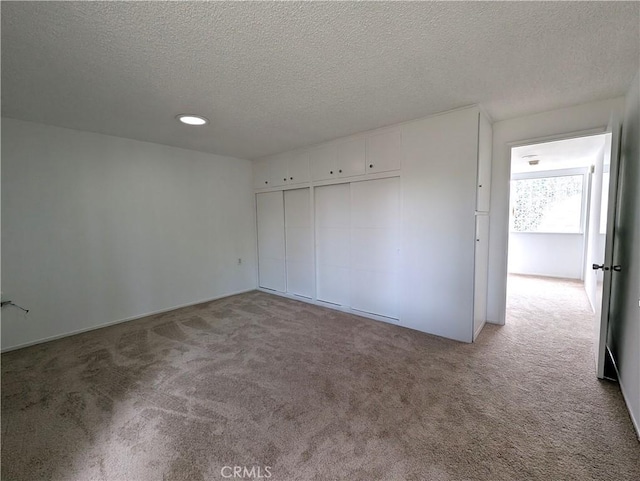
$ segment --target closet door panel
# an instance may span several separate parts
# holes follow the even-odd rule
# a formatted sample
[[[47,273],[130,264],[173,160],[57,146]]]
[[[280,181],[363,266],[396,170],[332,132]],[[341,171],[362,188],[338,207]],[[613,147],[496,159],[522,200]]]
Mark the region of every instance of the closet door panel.
[[[285,268],[283,260],[265,258],[261,258],[258,265],[259,271],[259,286],[263,288],[282,292],[286,292]]]
[[[288,261],[286,266],[287,270],[287,292],[299,296],[307,298],[312,298],[313,296],[314,285],[313,274],[313,265],[311,262],[301,261]]]
[[[398,282],[400,215],[400,186],[398,177],[370,181],[351,183],[352,224],[351,233],[351,308],[397,319],[399,315],[398,302]]]
[[[316,247],[317,258],[325,264],[349,267],[350,262],[350,233],[348,228],[338,228],[316,227],[317,236]]]
[[[351,253],[351,267],[355,269],[360,269],[376,271],[392,271],[397,269],[399,238],[398,233],[394,232],[389,229],[359,229],[353,228],[351,235],[351,242],[354,247]]]
[[[325,264],[319,266],[316,277],[317,287],[317,298],[318,300],[346,307],[349,307],[351,303],[350,298],[350,268]]]
[[[352,271],[352,292],[351,301],[353,309],[362,311],[387,317],[394,319],[398,319],[399,315],[398,302],[398,280],[396,272],[370,271],[356,269]],[[366,286],[366,289],[360,289],[356,286]]]
[[[285,232],[286,248],[286,266],[287,292],[306,297],[313,297],[313,245],[310,206],[310,188],[284,191]]]
[[[318,300],[346,306],[350,306],[350,226],[351,222],[350,207],[350,184],[345,184],[334,185],[315,188],[316,256],[316,295]]]
[[[259,267],[259,287],[286,292],[285,256],[284,213],[283,192],[256,193],[257,223]]]

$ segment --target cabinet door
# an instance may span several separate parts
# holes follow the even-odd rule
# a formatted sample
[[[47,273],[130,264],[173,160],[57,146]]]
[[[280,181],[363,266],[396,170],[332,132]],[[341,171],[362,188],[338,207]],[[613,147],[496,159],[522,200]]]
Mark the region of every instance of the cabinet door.
[[[316,256],[316,291],[317,299],[323,301],[339,305],[350,306],[350,224],[351,220],[350,209],[350,184],[339,184],[315,188]]]
[[[399,178],[389,178],[376,180],[351,183],[351,308],[396,319],[399,317],[399,261],[400,239],[400,187]]]
[[[337,150],[337,159],[338,177],[344,177],[362,175],[365,173],[366,151],[366,142],[364,138],[356,139],[338,145]]]
[[[257,189],[266,188],[271,186],[270,169],[269,170],[270,165],[268,160],[255,160],[252,166],[253,170],[254,184],[254,188]]]
[[[335,145],[331,145],[312,150],[309,153],[309,159],[311,170],[312,180],[325,180],[335,178],[337,177],[336,165],[337,155],[337,150]]]
[[[270,184],[274,186],[283,186],[289,184],[289,175],[288,171],[289,167],[290,156],[285,154],[273,157],[269,160],[270,166]]]
[[[475,261],[474,286],[474,307],[473,338],[475,340],[486,320],[487,306],[488,275],[489,239],[489,215],[476,215]]]
[[[309,153],[307,152],[292,155],[289,159],[288,170],[288,183],[293,184],[309,182],[310,177],[309,172]]]
[[[282,292],[286,292],[285,259],[285,240],[283,192],[256,193],[257,221],[258,249],[259,286],[265,288]]]
[[[309,298],[313,297],[314,284],[313,265],[313,244],[310,205],[310,188],[290,190],[284,191],[285,226],[287,292]]]
[[[492,161],[492,126],[483,114],[479,114],[478,164],[477,189],[476,210],[480,212],[489,212],[490,208],[491,167]]]
[[[401,166],[402,149],[401,134],[400,130],[395,130],[372,135],[367,138],[367,144],[366,153],[367,157],[366,164],[366,172],[369,173],[383,172],[395,170],[399,170]]]

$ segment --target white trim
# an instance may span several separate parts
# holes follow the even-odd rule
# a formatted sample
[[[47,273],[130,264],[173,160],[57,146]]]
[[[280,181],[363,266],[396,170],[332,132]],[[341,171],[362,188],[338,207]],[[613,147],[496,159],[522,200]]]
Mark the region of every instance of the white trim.
[[[513,173],[512,174],[511,180],[522,180],[542,178],[562,177],[569,176],[586,175],[589,171],[590,166],[582,166],[584,167],[579,167],[560,169],[537,171]]]
[[[551,135],[547,136],[518,140],[507,142],[504,144],[510,149],[514,147],[533,145],[559,140],[567,140],[593,136],[607,133],[607,126],[605,126],[571,132]]]
[[[324,301],[283,292],[257,287],[258,291],[302,302],[354,315],[388,323],[394,325],[398,325],[403,327],[398,318],[397,319],[378,315],[355,309]]]
[[[390,171],[367,174],[362,174],[346,177],[342,177],[333,179],[319,180],[294,185],[280,186],[274,186],[266,188],[254,189],[255,194],[281,191],[302,189],[307,188],[358,182],[396,177],[401,177],[401,170],[394,170]]]
[[[507,164],[508,169],[507,176],[506,194],[508,201],[506,222],[500,224],[500,234],[504,234],[506,239],[505,249],[502,255],[503,265],[502,276],[504,280],[504,290],[501,289],[498,293],[500,296],[498,319],[487,321],[492,324],[501,325],[506,325],[506,316],[508,273],[509,240],[510,232],[510,220],[509,213],[511,194],[511,189],[510,185],[512,173],[512,150],[514,147],[538,144],[559,140],[565,140],[598,135],[607,133],[607,125],[600,127],[531,138],[508,141],[503,144],[500,148],[506,147],[509,160]]]
[[[99,329],[122,323],[140,319],[150,316],[156,315],[183,308],[188,307],[229,297],[257,290],[254,288],[244,290],[238,291],[211,298],[208,298],[175,306],[138,315],[97,325],[43,338],[14,346],[3,348],[0,352],[3,353],[20,349],[47,342]]]
[[[640,442],[640,424],[634,416],[631,406],[625,393],[624,385],[621,381],[621,379],[615,359],[610,350],[608,346],[606,348],[615,370],[618,379],[618,383],[628,412],[637,437]]]
[[[582,176],[581,210],[580,214],[579,231],[575,232],[543,231],[519,231],[511,230],[511,213],[513,209],[511,195],[509,203],[510,217],[509,216],[510,226],[509,234],[572,234],[585,235],[586,231],[588,195],[588,186],[590,167],[581,167],[562,169],[530,172],[512,173],[511,182],[516,181],[542,179],[560,177],[573,177]]]
[[[484,327],[487,322],[485,319],[474,333],[473,338],[473,342],[475,342],[476,341],[478,336]]]

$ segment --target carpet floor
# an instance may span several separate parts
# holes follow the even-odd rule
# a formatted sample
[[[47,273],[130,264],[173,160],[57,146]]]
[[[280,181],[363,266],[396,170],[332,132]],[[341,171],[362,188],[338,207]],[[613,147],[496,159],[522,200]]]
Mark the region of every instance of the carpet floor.
[[[514,276],[510,282],[509,313],[506,326],[487,325],[475,344],[465,344],[255,291],[2,354],[2,480],[212,480],[235,479],[309,480],[423,480],[434,481],[491,480],[640,480],[640,448],[617,384],[595,379],[592,340],[592,316],[580,283]]]

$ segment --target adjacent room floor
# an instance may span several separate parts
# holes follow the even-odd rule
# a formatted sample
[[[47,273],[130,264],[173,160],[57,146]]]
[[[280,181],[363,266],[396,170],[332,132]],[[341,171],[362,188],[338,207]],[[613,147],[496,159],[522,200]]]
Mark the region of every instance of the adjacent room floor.
[[[617,385],[595,379],[592,349],[591,313],[579,283],[523,278],[512,284],[507,326],[486,326],[475,345],[460,343],[259,292],[248,293],[4,354],[2,358],[2,478],[9,480],[221,480],[223,466],[268,467],[273,480],[554,480],[639,480],[640,448]]]

